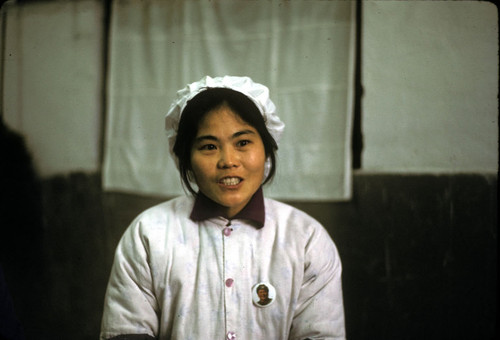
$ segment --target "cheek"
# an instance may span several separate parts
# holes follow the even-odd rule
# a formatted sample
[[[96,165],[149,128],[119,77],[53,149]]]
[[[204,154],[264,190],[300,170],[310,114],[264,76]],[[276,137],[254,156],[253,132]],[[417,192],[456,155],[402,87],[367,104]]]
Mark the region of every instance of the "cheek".
[[[194,154],[191,158],[191,168],[193,175],[194,179],[198,185],[199,183],[200,185],[200,180],[202,183],[209,174],[208,171],[209,167],[205,159],[198,157],[197,158]]]
[[[255,171],[260,171],[264,172],[265,166],[265,165],[267,158],[263,146],[262,149],[252,153],[251,155],[248,155],[248,167]]]

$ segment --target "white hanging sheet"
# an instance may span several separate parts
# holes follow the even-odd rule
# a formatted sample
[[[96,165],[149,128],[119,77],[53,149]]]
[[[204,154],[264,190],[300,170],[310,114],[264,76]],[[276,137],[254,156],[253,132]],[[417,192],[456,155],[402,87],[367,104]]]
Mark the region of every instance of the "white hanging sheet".
[[[277,113],[287,125],[279,147],[277,178],[265,188],[267,196],[288,200],[349,200],[351,193],[351,136],[352,102],[354,2],[350,1],[150,1],[114,1],[112,9],[108,90],[107,122],[103,182],[105,190],[171,197],[184,193],[178,172],[168,154],[167,141],[164,129],[164,117],[178,89],[207,75],[214,76],[232,75],[248,76],[270,88],[271,98],[277,106]]]
[[[0,101],[2,118],[7,126],[23,136],[37,172],[42,178],[74,172],[97,172],[100,167],[99,155],[100,149],[100,117],[102,113],[102,58],[103,14],[101,1],[8,1],[2,6],[3,34],[3,48],[2,53],[3,68]]]

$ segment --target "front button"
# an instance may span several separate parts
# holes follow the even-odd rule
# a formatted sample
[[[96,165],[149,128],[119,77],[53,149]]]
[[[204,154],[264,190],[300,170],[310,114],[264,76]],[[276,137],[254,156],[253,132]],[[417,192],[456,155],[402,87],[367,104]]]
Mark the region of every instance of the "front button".
[[[223,230],[223,234],[228,237],[229,236],[230,236],[233,230],[233,229],[229,227],[225,227]]]
[[[229,331],[227,334],[227,339],[230,340],[236,339],[236,335],[235,332]]]
[[[234,282],[234,280],[232,278],[228,278],[225,282],[226,287],[231,288]]]

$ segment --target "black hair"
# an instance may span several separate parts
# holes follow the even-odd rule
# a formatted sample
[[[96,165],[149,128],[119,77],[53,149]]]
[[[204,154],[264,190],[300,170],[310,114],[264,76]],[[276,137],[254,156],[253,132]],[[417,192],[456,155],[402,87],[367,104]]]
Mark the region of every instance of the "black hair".
[[[261,290],[266,290],[264,291],[269,292],[269,288],[266,285],[262,284],[258,286],[256,290],[257,292]]]
[[[192,194],[196,194],[190,183],[190,173],[192,169],[191,162],[191,150],[198,131],[200,122],[207,113],[224,105],[226,105],[243,120],[257,130],[263,142],[266,158],[270,158],[271,162],[270,172],[264,182],[264,184],[272,180],[276,171],[276,157],[275,153],[278,147],[276,142],[267,129],[264,119],[259,109],[252,100],[242,93],[228,88],[207,88],[188,101],[181,115],[175,143],[173,149],[174,153],[178,159],[180,175],[184,185]]]

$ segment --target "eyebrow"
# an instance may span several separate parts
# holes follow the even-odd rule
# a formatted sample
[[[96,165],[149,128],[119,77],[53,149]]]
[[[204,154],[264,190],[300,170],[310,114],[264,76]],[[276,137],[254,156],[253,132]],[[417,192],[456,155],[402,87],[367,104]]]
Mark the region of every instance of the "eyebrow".
[[[203,135],[195,138],[195,142],[200,142],[206,140],[218,141],[219,139],[216,137],[212,135]],[[243,135],[250,134],[255,134],[255,132],[251,130],[247,129],[247,130],[238,131],[231,136],[231,139],[235,139]]]

